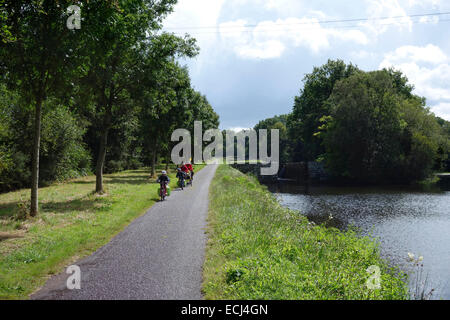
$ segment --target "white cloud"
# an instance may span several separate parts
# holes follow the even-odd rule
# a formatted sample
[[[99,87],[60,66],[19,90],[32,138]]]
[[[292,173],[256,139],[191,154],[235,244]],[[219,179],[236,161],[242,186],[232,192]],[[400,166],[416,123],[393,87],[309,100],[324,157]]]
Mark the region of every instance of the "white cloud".
[[[291,15],[294,13],[299,13],[304,7],[304,1],[300,0],[227,0],[234,6],[253,5],[251,6],[262,8],[269,11],[275,12],[281,15]]]
[[[285,46],[280,41],[276,40],[269,40],[262,42],[258,42],[251,45],[246,45],[236,48],[238,55],[244,58],[248,58],[250,59],[254,58],[261,59],[267,59],[280,57],[285,50]]]
[[[180,35],[183,35],[187,33],[192,34],[200,48],[200,55],[195,58],[196,63],[192,64],[190,68],[191,77],[201,73],[207,63],[214,60],[210,57],[218,53],[221,49],[216,46],[218,36],[214,29],[202,29],[205,27],[211,27],[218,26],[218,20],[225,0],[179,0],[174,9],[174,12],[167,17],[164,22],[164,30]]]
[[[427,101],[431,102],[431,110],[445,119],[450,120],[450,57],[445,54],[439,47],[430,44],[424,47],[406,46],[398,48],[394,51],[386,54],[383,61],[379,64],[379,69],[393,67],[403,72],[408,78],[410,83],[414,84],[416,93],[427,98]]]
[[[435,24],[439,23],[440,20],[438,16],[424,16],[419,19],[419,22],[422,24]]]
[[[202,49],[208,50],[217,37],[216,33],[210,31],[216,31],[213,29],[201,29],[205,27],[212,27],[217,26],[221,10],[226,0],[179,0],[174,9],[174,12],[168,16],[164,22],[164,28],[169,31],[179,34],[190,33],[199,33],[194,35]]]
[[[448,121],[450,121],[450,102],[444,102],[440,103],[431,107],[431,109],[435,114]]]
[[[444,0],[406,0],[405,2],[404,0],[406,6],[412,7],[419,6],[426,7],[430,9],[435,9],[441,6],[444,2]]]
[[[360,24],[364,26],[375,35],[379,35],[387,31],[391,27],[397,27],[401,29],[405,28],[412,32],[412,19],[406,16],[408,15],[404,8],[399,2],[398,0],[366,0],[367,6],[367,10],[369,21]],[[405,16],[404,18],[389,19],[377,20],[377,18],[383,17],[400,17]]]
[[[168,16],[163,25],[168,28],[191,27],[216,26],[220,12],[225,0],[179,0],[172,14]]]
[[[434,64],[438,64],[446,62],[448,58],[444,52],[438,47],[429,43],[426,47],[408,46],[404,46],[397,48],[394,52],[386,54],[385,60],[391,62],[395,63],[404,62],[405,60],[415,62],[426,62]]]
[[[263,59],[276,58],[281,56],[287,47],[306,47],[315,54],[325,49],[329,49],[331,41],[337,41],[352,42],[358,44],[364,45],[368,43],[368,39],[364,33],[358,30],[339,30],[331,28],[325,28],[321,26],[318,19],[314,18],[288,18],[272,21],[263,21],[259,23],[254,27],[246,27],[246,20],[231,21],[220,25],[221,37],[226,42],[226,46],[232,48],[236,54],[243,58],[252,59],[250,58]]]
[[[350,52],[350,57],[354,58],[352,59],[361,60],[373,59],[377,56],[376,55],[374,52],[370,52],[365,50],[356,50]]]
[[[262,2],[264,2],[264,6],[265,8],[270,10],[274,10],[281,14],[291,14],[294,12],[300,12],[303,6],[303,4],[301,0],[266,0]]]
[[[172,31],[179,33],[190,32],[197,40],[203,52],[221,54],[225,49],[229,48],[240,57],[247,59],[265,59],[278,58],[290,48],[303,47],[314,53],[318,53],[331,47],[332,43],[346,42],[364,46],[381,34],[393,27],[412,32],[413,19],[407,16],[411,11],[420,8],[441,8],[443,0],[365,0],[364,4],[369,21],[359,24],[353,29],[334,28],[330,25],[320,24],[320,20],[340,19],[334,15],[328,15],[324,12],[311,7],[307,2],[300,0],[227,0],[180,0],[175,8],[175,12],[169,16],[165,22],[165,27]],[[232,20],[219,25],[218,21],[224,5],[236,11],[249,6],[267,11],[271,15],[275,13],[278,19],[261,21],[253,28],[245,27],[247,19]],[[440,19],[435,16],[416,18],[420,24],[436,24]],[[398,17],[405,16],[400,19],[376,19],[382,17]]]
[[[220,24],[219,29],[221,33],[221,37],[224,42],[226,47],[232,49],[234,53],[243,58],[252,59],[267,59],[280,57],[285,50],[285,46],[281,41],[273,39],[260,39],[255,41],[254,36],[246,30],[244,30],[247,23],[247,21],[241,19],[241,20],[232,21]]]
[[[231,127],[224,130],[229,130],[234,132],[237,133],[243,131],[252,130],[252,128],[236,127]]]
[[[233,0],[226,4],[238,9],[244,5],[250,4],[271,12],[276,12],[278,16],[287,17],[274,20],[260,21],[254,28],[245,27],[247,21],[243,19],[229,21],[219,24],[219,17],[226,0],[180,0],[174,11],[166,20],[164,25],[167,30],[180,34],[192,33],[201,48],[201,56],[205,51],[209,54],[222,54],[224,50],[229,48],[238,56],[245,59],[269,59],[281,57],[289,48],[304,47],[315,53],[331,48],[331,42],[348,42],[363,45],[367,44],[369,40],[363,32],[357,29],[340,30],[321,26],[319,21],[328,17],[324,12],[315,10],[308,11],[307,16],[300,18],[289,16],[304,11],[303,2],[298,0]],[[217,29],[209,28],[217,25]]]
[[[363,26],[376,37],[386,32],[391,28],[396,28],[400,30],[406,30],[412,33],[414,24],[431,24],[435,25],[440,22],[441,16],[430,16],[414,17],[408,16],[421,13],[426,14],[434,12],[444,12],[449,10],[448,1],[438,0],[365,0],[367,16],[368,16],[369,20],[359,25]],[[390,19],[379,19],[382,18],[388,18],[391,17]]]

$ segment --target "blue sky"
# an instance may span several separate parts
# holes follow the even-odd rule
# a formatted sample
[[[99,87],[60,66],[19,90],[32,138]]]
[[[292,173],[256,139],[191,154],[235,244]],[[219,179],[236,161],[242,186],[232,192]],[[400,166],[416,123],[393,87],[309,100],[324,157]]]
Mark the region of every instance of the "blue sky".
[[[188,33],[198,40],[202,52],[195,58],[185,62],[189,67],[193,85],[206,96],[220,117],[222,129],[253,127],[258,121],[275,115],[289,113],[292,109],[294,97],[299,93],[304,75],[329,60],[339,58],[357,65],[364,70],[375,70],[385,67],[393,66],[403,71],[415,86],[416,93],[427,98],[427,104],[436,115],[450,119],[450,14],[437,16],[407,17],[411,15],[450,12],[450,1],[446,0],[288,0],[179,0],[174,12],[165,20],[165,30],[181,34]],[[322,23],[329,20],[369,18],[368,21],[333,23]],[[405,18],[378,19],[382,17],[399,17]]]

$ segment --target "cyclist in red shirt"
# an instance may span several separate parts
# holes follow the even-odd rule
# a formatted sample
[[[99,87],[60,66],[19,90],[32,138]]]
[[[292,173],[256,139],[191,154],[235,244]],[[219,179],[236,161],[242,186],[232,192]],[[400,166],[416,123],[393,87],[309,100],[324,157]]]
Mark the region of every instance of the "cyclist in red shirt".
[[[192,164],[189,163],[185,164],[184,165],[184,161],[181,166],[181,171],[185,173],[190,179],[190,183],[192,186],[192,184],[194,173]]]
[[[192,164],[188,162],[185,166],[186,166],[190,173],[191,181],[193,180],[194,172]]]
[[[189,173],[190,175],[190,171],[187,165],[183,163],[181,165],[181,171],[188,175]]]

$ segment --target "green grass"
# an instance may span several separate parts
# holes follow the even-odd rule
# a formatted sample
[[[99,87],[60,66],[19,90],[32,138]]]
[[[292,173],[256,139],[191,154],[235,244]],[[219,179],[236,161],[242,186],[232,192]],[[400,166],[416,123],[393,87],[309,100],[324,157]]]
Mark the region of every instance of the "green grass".
[[[360,237],[354,231],[342,232],[337,229],[314,225],[298,213],[281,207],[273,195],[253,177],[247,176],[228,166],[222,165],[218,169],[210,189],[209,237],[204,268],[204,278],[203,289],[206,299],[391,299],[408,299],[408,292],[403,273],[390,269],[380,257],[377,243],[366,237]],[[381,272],[381,289],[369,290],[365,284],[370,275],[365,271],[372,265],[380,266]]]
[[[149,180],[149,170],[135,170],[104,176],[106,194],[101,196],[94,194],[95,186],[95,176],[90,176],[40,189],[40,214],[34,218],[24,218],[30,191],[25,189],[0,195],[0,299],[23,299],[44,284],[49,275],[61,272],[66,265],[90,254],[106,243],[132,221],[142,214],[158,200],[157,191],[159,186],[154,179]],[[175,187],[177,181],[171,173],[171,187]],[[203,167],[196,165],[196,172]]]

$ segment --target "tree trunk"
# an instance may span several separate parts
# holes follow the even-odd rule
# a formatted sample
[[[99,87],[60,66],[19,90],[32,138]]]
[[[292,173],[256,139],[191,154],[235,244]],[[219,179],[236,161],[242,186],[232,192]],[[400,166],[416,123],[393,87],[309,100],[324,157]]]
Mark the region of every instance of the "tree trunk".
[[[107,148],[107,142],[108,134],[111,122],[111,117],[112,119],[110,108],[108,108],[105,117],[103,124],[103,130],[101,135],[99,149],[96,166],[96,193],[100,194],[104,194],[103,181],[103,172],[106,154]]]
[[[105,108],[105,114],[103,120],[103,129],[100,141],[99,151],[97,159],[96,168],[96,193],[100,194],[104,194],[103,181],[103,172],[106,154],[107,148],[107,143],[108,133],[112,123],[112,108],[114,103],[114,99],[115,87],[112,81],[109,84],[109,94],[108,99],[106,95],[105,90],[107,86],[105,81],[102,93],[103,95],[99,105],[104,104]],[[116,73],[117,59],[114,59],[111,69],[111,74],[113,75]]]
[[[33,152],[32,165],[32,174],[31,197],[31,206],[30,215],[34,217],[38,214],[38,198],[39,176],[39,166],[40,136],[41,130],[42,102],[42,98],[38,98],[35,108],[35,117],[34,140]]]
[[[96,169],[96,193],[100,194],[104,193],[103,184],[103,171],[106,153],[107,141],[108,129],[104,127],[101,138],[97,160]]]
[[[165,170],[167,171],[169,169],[170,157],[170,151],[168,151],[168,154],[166,156],[166,163]]]
[[[155,169],[156,163],[156,148],[153,152],[152,157],[151,173],[152,177],[154,177],[156,172],[156,167]]]

